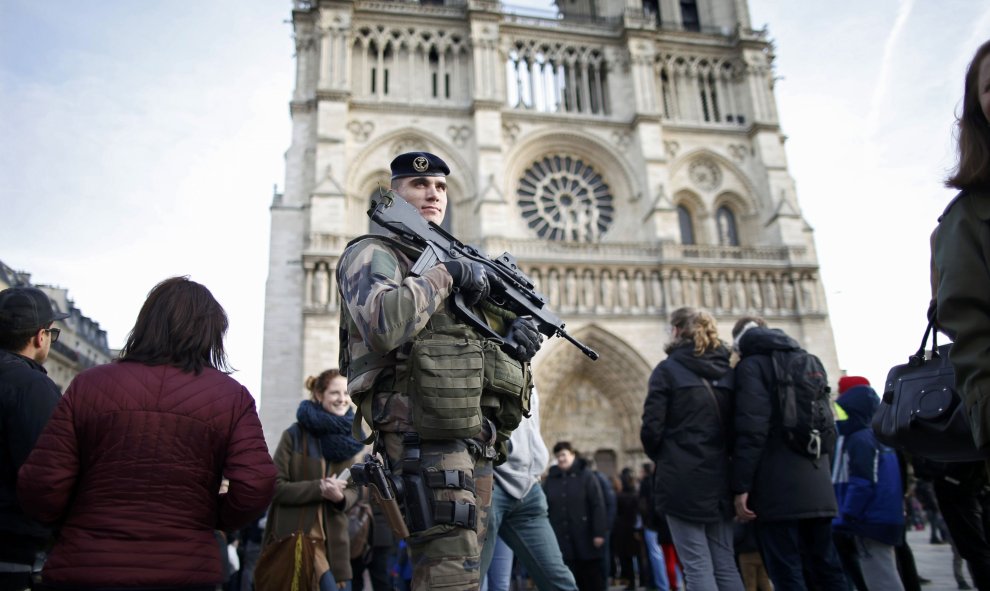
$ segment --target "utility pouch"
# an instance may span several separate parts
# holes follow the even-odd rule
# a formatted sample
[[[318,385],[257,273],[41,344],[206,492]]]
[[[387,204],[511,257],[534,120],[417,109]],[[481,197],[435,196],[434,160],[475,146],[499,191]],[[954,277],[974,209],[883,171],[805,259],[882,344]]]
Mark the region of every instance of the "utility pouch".
[[[529,364],[518,361],[503,351],[496,341],[486,341],[484,346],[485,374],[484,398],[486,404],[496,408],[495,418],[499,432],[515,430],[524,416],[529,416],[531,384],[531,372]]]
[[[484,356],[480,341],[464,338],[436,337],[417,341],[413,344],[409,362],[409,393],[412,403],[412,419],[414,428],[423,440],[471,438],[482,430],[481,400],[483,385]]]

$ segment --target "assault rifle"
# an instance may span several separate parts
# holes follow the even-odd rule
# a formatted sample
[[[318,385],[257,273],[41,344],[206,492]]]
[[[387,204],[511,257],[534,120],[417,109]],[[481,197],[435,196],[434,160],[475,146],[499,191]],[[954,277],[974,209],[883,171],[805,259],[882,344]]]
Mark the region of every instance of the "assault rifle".
[[[559,336],[573,344],[592,360],[598,360],[598,353],[568,334],[561,319],[547,307],[546,298],[535,290],[534,282],[519,269],[516,259],[507,252],[496,258],[490,258],[471,246],[464,244],[437,225],[428,221],[410,204],[390,190],[373,198],[368,214],[375,222],[415,245],[423,248],[422,254],[410,270],[410,275],[417,276],[441,262],[456,259],[465,259],[483,264],[489,279],[491,290],[488,300],[496,306],[522,316],[531,317],[541,333],[548,337]],[[462,294],[455,292],[452,298],[453,309],[461,318],[487,337],[502,343],[501,347],[508,352],[515,350],[515,343],[508,337],[500,335],[466,305]]]

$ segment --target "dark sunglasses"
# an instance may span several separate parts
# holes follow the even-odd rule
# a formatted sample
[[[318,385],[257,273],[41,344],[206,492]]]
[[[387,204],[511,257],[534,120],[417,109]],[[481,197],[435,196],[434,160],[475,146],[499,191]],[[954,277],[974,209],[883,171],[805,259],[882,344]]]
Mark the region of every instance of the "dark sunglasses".
[[[51,342],[53,343],[58,341],[61,331],[59,328],[50,328],[45,330],[45,332],[49,333],[51,338]]]

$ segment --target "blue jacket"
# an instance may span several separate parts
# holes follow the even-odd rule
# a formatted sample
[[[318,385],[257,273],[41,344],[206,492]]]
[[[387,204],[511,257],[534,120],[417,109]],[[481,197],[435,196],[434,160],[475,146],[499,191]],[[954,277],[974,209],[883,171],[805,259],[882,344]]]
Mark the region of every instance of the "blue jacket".
[[[870,425],[880,399],[870,386],[858,386],[847,391],[838,398],[837,403],[848,415],[848,419],[837,422],[840,435],[833,472],[833,481],[840,514],[833,520],[833,529],[871,539],[897,546],[902,541],[904,527],[901,479],[895,451],[876,441]]]

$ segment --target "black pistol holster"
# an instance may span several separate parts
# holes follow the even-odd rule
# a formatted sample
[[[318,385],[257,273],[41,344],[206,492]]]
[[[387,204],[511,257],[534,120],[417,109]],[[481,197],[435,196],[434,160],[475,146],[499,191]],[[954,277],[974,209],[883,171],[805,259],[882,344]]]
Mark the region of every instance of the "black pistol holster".
[[[473,503],[448,501],[435,501],[430,489],[447,488],[467,490],[474,494],[476,489],[473,478],[461,470],[423,471],[421,456],[421,441],[419,435],[413,432],[403,434],[403,454],[400,460],[403,502],[409,531],[414,533],[426,530],[435,525],[452,525],[475,530],[477,519],[476,507]]]

